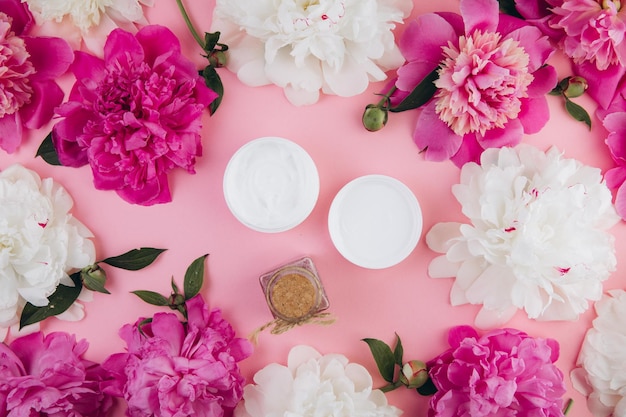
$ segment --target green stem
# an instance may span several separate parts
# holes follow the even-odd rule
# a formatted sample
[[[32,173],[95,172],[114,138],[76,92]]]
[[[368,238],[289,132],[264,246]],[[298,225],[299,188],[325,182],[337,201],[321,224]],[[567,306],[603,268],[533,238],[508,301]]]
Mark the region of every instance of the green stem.
[[[393,390],[401,386],[402,384],[403,383],[399,380],[395,381],[397,382],[389,383],[389,384],[382,387],[379,389],[383,392],[388,392]]]
[[[394,84],[389,91],[385,94],[377,104],[378,109],[379,108],[387,108],[388,106],[389,101],[390,97],[397,89],[397,88]]]
[[[188,14],[187,13],[181,0],[176,0],[178,7],[187,26],[196,41],[204,51],[205,45],[203,40],[200,36],[193,25]]]

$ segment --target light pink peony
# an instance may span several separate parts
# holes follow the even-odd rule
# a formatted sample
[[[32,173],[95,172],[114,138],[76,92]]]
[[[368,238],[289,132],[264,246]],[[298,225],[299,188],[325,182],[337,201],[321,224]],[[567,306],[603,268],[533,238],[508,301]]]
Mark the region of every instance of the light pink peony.
[[[53,141],[62,165],[75,167],[90,164],[96,189],[115,190],[125,201],[145,205],[169,202],[171,198],[167,175],[173,168],[180,167],[194,174],[195,159],[202,154],[200,131],[202,126],[201,119],[205,109],[218,95],[208,88],[193,64],[181,54],[180,43],[174,34],[165,27],[153,25],[144,27],[135,35],[120,29],[114,30],[107,39],[103,59],[78,51],[72,69],[77,79],[68,99],[56,112],[65,118],[53,127]]]
[[[516,0],[516,7],[520,14],[530,22],[536,25],[554,41],[573,61],[575,73],[585,78],[589,85],[587,92],[602,108],[607,108],[613,99],[616,90],[626,71],[626,43],[624,39],[626,35],[626,10],[622,1],[616,0]]]
[[[489,416],[511,416],[516,415],[549,417],[556,416],[563,416],[562,408],[563,404],[562,397],[566,391],[563,380],[563,374],[554,364],[559,354],[559,347],[557,341],[550,339],[532,338],[525,333],[514,329],[503,329],[493,330],[480,337],[474,329],[468,326],[459,326],[451,329],[448,340],[451,348],[427,363],[429,374],[437,390],[430,402],[428,417],[437,417],[470,416],[474,417]]]
[[[67,417],[96,417],[105,416],[113,403],[112,397],[102,392],[99,384],[109,376],[98,364],[82,358],[88,347],[88,343],[84,340],[77,342],[74,336],[62,332],[51,333],[46,336],[38,332],[14,340],[10,345],[0,344],[0,417],[42,416]]]
[[[604,126],[609,133],[606,139],[606,142],[615,165],[605,173],[605,178],[607,186],[614,191],[615,195],[614,201],[615,209],[622,219],[626,220],[626,102],[622,101],[622,106],[615,105],[605,114],[601,114],[601,119]]]
[[[23,129],[38,129],[50,120],[54,112],[54,108],[63,102],[64,93],[54,80],[66,72],[73,59],[73,53],[67,42],[59,38],[41,37],[32,37],[27,35],[33,25],[33,18],[26,5],[17,0],[0,0],[0,147],[11,154],[22,144]]]
[[[549,119],[549,112],[545,95],[555,87],[557,82],[556,70],[545,63],[554,51],[546,36],[538,29],[520,19],[500,14],[498,0],[461,0],[461,15],[450,13],[431,13],[420,16],[408,26],[398,44],[407,61],[398,71],[397,88],[403,92],[411,91],[427,74],[438,68],[439,78],[435,83],[437,90],[434,96],[421,110],[414,133],[414,139],[429,161],[451,159],[459,166],[469,161],[478,162],[483,149],[494,147],[511,146],[520,142],[524,134],[537,133]]]
[[[104,390],[116,396],[123,396],[128,403],[127,415],[134,417],[144,416],[169,417],[195,416],[218,417],[230,415],[242,397],[244,380],[237,363],[252,354],[252,345],[245,339],[237,338],[230,324],[223,319],[218,309],[209,310],[201,296],[198,295],[187,301],[188,320],[186,324],[181,323],[174,313],[156,313],[152,322],[140,325],[142,318],[133,325],[125,325],[119,332],[127,344],[127,353],[114,354],[105,361],[103,367],[112,372],[117,380]]]

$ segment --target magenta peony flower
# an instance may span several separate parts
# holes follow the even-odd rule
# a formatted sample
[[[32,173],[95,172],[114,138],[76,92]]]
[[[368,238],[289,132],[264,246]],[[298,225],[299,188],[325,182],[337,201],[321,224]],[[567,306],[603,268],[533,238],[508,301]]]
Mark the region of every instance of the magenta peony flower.
[[[168,28],[153,25],[144,27],[135,35],[120,29],[113,30],[107,39],[103,59],[77,51],[75,61],[71,68],[77,79],[68,99],[56,112],[65,118],[53,127],[53,141],[61,163],[67,166],[78,167],[88,163],[92,168],[96,189],[115,190],[125,201],[145,205],[169,202],[171,198],[167,177],[168,172],[178,166],[194,174],[195,158],[202,153],[200,133],[202,112],[218,95],[208,88],[193,64],[182,55],[179,41]]]
[[[626,10],[620,0],[516,0],[516,6],[520,14],[530,22],[534,23],[545,33],[573,60],[575,73],[585,78],[589,84],[588,93],[603,108],[609,107],[619,83],[626,71],[626,43],[624,39],[626,35]]]
[[[444,160],[450,158],[459,166],[469,161],[478,162],[483,149],[494,147],[511,146],[520,142],[523,134],[537,133],[548,120],[549,112],[545,96],[557,83],[556,70],[545,63],[554,51],[547,37],[543,36],[540,30],[520,19],[500,14],[497,0],[461,0],[461,15],[450,13],[431,13],[420,16],[409,24],[399,43],[400,48],[407,61],[398,71],[397,89],[410,92],[427,74],[438,68],[439,78],[435,83],[437,90],[433,98],[425,104],[419,116],[414,134],[415,143],[424,151],[427,160]]]
[[[11,154],[21,145],[23,129],[38,129],[50,120],[54,112],[54,108],[63,102],[64,93],[54,79],[67,71],[73,59],[73,53],[67,42],[59,38],[43,37],[32,37],[27,35],[34,22],[33,18],[26,5],[17,0],[0,0],[0,147]]]
[[[449,343],[451,348],[427,363],[430,377],[438,390],[430,400],[429,417],[480,416],[509,416],[516,415],[549,417],[562,415],[562,396],[566,392],[562,373],[554,364],[559,354],[559,344],[553,339],[532,338],[525,333],[514,329],[501,329],[493,330],[481,337],[469,325],[452,328],[449,334]]]
[[[100,390],[100,383],[109,376],[99,365],[82,358],[88,347],[88,343],[84,340],[77,342],[74,336],[60,332],[51,333],[46,336],[38,332],[14,340],[10,345],[0,344],[0,417],[41,416],[70,417],[96,417],[105,416],[113,403],[113,398]]]
[[[615,192],[614,204],[617,212],[622,219],[626,220],[626,102],[623,109],[614,109],[601,118],[603,124],[609,133],[606,139],[606,142],[615,165],[605,173],[605,178],[607,186]]]
[[[197,295],[186,302],[189,322],[182,324],[174,313],[156,313],[151,323],[142,324],[142,318],[136,324],[123,326],[119,334],[127,344],[127,353],[113,354],[102,366],[114,374],[116,381],[105,388],[106,392],[126,398],[128,405],[127,416],[197,416],[218,417],[230,414],[242,397],[244,380],[237,363],[252,354],[252,346],[246,339],[236,338],[232,326],[222,318],[219,309],[209,310],[201,296]]]

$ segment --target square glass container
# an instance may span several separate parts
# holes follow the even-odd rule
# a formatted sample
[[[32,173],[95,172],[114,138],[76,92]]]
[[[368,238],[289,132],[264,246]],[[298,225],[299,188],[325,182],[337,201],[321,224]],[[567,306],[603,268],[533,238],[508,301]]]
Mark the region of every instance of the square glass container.
[[[325,310],[329,307],[329,302],[312,259],[307,256],[277,268],[264,274],[260,278],[260,283],[266,298],[266,302],[274,318],[283,320],[292,323],[302,322]]]

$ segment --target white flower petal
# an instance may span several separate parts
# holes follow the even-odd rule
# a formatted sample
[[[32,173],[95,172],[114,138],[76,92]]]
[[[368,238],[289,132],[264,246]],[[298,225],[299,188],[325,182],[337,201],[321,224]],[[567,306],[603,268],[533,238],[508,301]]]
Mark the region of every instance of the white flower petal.
[[[260,75],[254,80],[267,79],[284,89],[290,101],[298,105],[310,104],[318,100],[319,92],[344,96],[351,96],[362,93],[371,80],[379,81],[386,78],[385,71],[397,68],[403,60],[394,41],[393,28],[409,14],[413,3],[409,0],[323,0],[309,1],[287,0],[279,2],[264,0],[252,2],[245,0],[216,0],[211,31],[221,31],[221,41],[231,46],[235,59],[229,62],[228,68],[235,72],[242,82],[250,85],[252,71],[241,71],[248,62],[257,61],[261,55],[265,61],[263,66],[255,62],[251,68],[263,68],[265,77]],[[244,43],[248,46],[257,45],[255,52],[247,48],[240,54],[237,47]],[[245,43],[241,36],[255,39]]]
[[[616,267],[614,237],[606,231],[619,220],[611,201],[611,192],[606,186],[598,169],[586,166],[573,159],[565,159],[555,147],[544,153],[528,145],[521,145],[516,148],[487,149],[481,156],[481,165],[469,162],[461,170],[461,182],[453,186],[453,194],[461,205],[463,214],[469,218],[469,224],[438,223],[427,233],[426,240],[431,249],[446,256],[434,258],[429,267],[430,276],[441,277],[456,271],[450,300],[456,305],[467,303],[484,305],[481,322],[498,322],[510,313],[511,307],[524,309],[530,318],[541,320],[572,320],[587,309],[590,301],[598,300],[602,291],[602,283]],[[489,316],[494,312],[502,317],[495,320]]]

